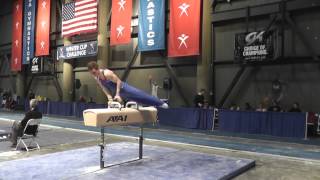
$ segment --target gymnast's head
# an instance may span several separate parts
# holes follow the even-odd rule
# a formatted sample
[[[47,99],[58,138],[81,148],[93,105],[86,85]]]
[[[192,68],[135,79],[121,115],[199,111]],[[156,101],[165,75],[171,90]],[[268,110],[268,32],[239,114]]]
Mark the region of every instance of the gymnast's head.
[[[100,71],[99,66],[95,61],[90,61],[92,62],[89,62],[87,66],[88,68],[89,73],[93,75],[94,76],[99,76],[100,75]]]

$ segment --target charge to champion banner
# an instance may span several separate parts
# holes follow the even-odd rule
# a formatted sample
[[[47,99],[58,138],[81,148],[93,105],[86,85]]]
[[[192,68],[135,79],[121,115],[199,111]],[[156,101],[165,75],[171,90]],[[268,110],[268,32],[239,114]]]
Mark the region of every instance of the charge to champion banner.
[[[34,57],[34,40],[35,18],[36,4],[36,0],[25,0],[24,3],[24,23],[23,42],[23,64],[29,64],[31,59]]]
[[[235,60],[238,61],[252,62],[263,61],[270,59],[273,59],[274,56],[273,31],[265,32],[266,31],[262,31],[258,32],[253,32],[236,34],[235,41]]]
[[[69,46],[59,47],[57,50],[57,60],[61,60],[77,58],[86,57],[96,56],[98,50],[97,41],[91,41],[93,42],[82,43],[70,45]]]
[[[141,51],[145,51],[160,50],[165,49],[165,1],[161,0],[140,0],[140,7],[139,12],[140,10],[139,19],[139,23],[138,46],[138,50]]]

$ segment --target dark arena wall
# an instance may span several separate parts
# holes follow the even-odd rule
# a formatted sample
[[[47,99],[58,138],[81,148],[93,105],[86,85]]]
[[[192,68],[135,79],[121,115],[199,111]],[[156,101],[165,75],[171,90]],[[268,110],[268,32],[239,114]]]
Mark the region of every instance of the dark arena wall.
[[[247,66],[232,88],[230,86],[241,66],[234,62],[234,52],[235,34],[250,31],[259,31],[265,29],[273,18],[275,11],[279,10],[279,4],[273,4],[281,0],[236,0],[229,3],[222,1],[216,1],[211,8],[204,9],[202,22],[202,56],[170,59],[174,70],[190,106],[193,98],[198,89],[205,88],[207,92],[214,91],[214,104],[227,107],[234,103],[242,107],[246,101],[256,106],[266,97],[272,95],[272,82],[276,79],[283,83],[283,96],[281,103],[283,107],[289,108],[292,103],[296,101],[300,103],[302,108],[307,111],[320,111],[319,81],[320,77],[319,65],[311,58],[310,48],[306,48],[304,43],[291,26],[287,24],[284,27],[285,38],[284,43],[284,56],[286,60],[281,61],[281,58],[265,66]],[[170,76],[162,61],[168,59],[165,55],[156,52],[139,54],[134,66],[129,75],[127,82],[145,91],[150,92],[148,78],[150,74],[161,85],[164,78]],[[319,22],[320,14],[316,7],[312,8],[311,1],[300,7],[299,0],[288,1],[288,10],[298,29],[316,52],[320,52],[320,26]],[[75,101],[81,96],[88,98],[93,97],[94,101],[101,101],[101,98],[97,98],[97,88],[96,84],[86,71],[86,63],[97,58],[81,58],[73,61],[74,77],[81,80],[82,88],[75,90]],[[133,39],[130,45],[107,48],[107,66],[114,70],[121,77],[128,62],[134,54],[137,43],[137,35],[134,27]],[[12,18],[11,13],[11,1],[6,1],[0,8],[0,51],[10,59]],[[1,55],[0,88],[5,89],[9,88],[23,95],[32,76],[23,76],[15,74],[10,75],[9,66]],[[52,77],[47,76],[35,77],[30,87],[36,94],[56,101],[60,99],[59,94]],[[187,106],[175,85],[171,93],[171,106]],[[63,91],[63,61],[56,63],[56,73],[58,81]],[[50,36],[57,46],[63,45],[63,40],[59,34]],[[73,38],[74,42],[90,39],[95,39],[96,35],[82,38]],[[133,6],[133,14],[138,16],[138,2],[134,1]],[[277,57],[281,55],[280,44],[280,39],[275,49]],[[273,24],[270,29],[280,29],[281,20]],[[59,24],[52,23],[52,32],[61,28]],[[52,12],[52,22],[59,21],[56,17],[56,12]],[[246,18],[248,5],[250,5],[250,17]],[[160,98],[166,96],[165,92],[160,89]],[[203,1],[210,6],[213,1]],[[132,20],[137,24],[137,19],[135,15]],[[51,53],[56,53],[54,48]],[[212,21],[212,29],[209,27]],[[281,32],[275,32],[280,36]],[[47,65],[49,70],[51,65]]]
[[[150,88],[148,76],[151,75],[158,84],[162,85],[164,77],[170,77],[163,63],[167,58],[165,54],[155,53],[147,53],[139,54],[128,77],[128,82],[133,85],[149,93],[150,92]],[[185,96],[190,97],[188,100],[190,106],[192,103],[192,98],[197,90],[197,65],[198,57],[185,57],[187,58],[172,59],[172,66],[183,89]],[[86,71],[86,66],[89,61],[96,60],[96,58],[82,58],[80,59],[76,59],[72,62],[74,69],[74,78],[80,79],[82,85],[80,89],[75,90],[75,101],[81,96],[88,98],[92,97],[94,101],[106,102],[100,98],[97,98],[97,86],[96,84]],[[106,57],[108,62],[107,67],[113,70],[121,77],[129,60],[133,57],[135,48],[137,44],[137,34],[135,33],[130,44],[128,45],[107,48],[108,53]],[[33,91],[38,95],[43,96],[55,101],[59,101],[59,95],[52,78],[48,76],[35,77],[29,89]],[[8,1],[0,12],[8,12],[1,15],[0,27],[8,27],[6,28],[1,28],[1,34],[6,34],[0,40],[0,49],[10,54],[11,42],[11,28],[12,24],[11,7],[11,2]],[[11,88],[13,91],[17,91],[16,84],[16,73],[9,77],[10,67],[5,63],[1,68],[1,75],[0,88],[9,90],[7,85],[12,84]],[[188,106],[182,99],[181,96],[177,90],[175,85],[170,94],[172,106]],[[63,91],[63,62],[61,61],[56,64],[56,71],[57,79]],[[95,34],[78,38],[73,38],[74,42],[90,39],[95,39]],[[55,38],[58,46],[64,45],[60,35],[55,36],[50,37]],[[138,1],[134,1],[133,6],[133,14],[138,15]],[[50,24],[53,32],[57,28],[59,32],[60,27],[54,23]],[[160,98],[166,98],[166,92],[160,89],[159,94]],[[134,17],[133,16],[133,21],[136,27],[138,18]],[[205,83],[200,81],[206,85],[211,82],[209,80]],[[206,61],[210,62],[210,56],[208,56]],[[27,88],[28,84],[24,83],[24,88]],[[209,87],[200,86],[203,88],[209,89]],[[30,75],[26,82],[30,81]],[[50,21],[54,21],[53,16]],[[99,51],[103,48],[107,47],[100,47]],[[55,53],[54,49],[51,53]]]
[[[306,47],[303,41],[295,31],[300,31],[307,42],[311,45],[313,50],[319,55],[320,49],[320,42],[319,35],[320,26],[319,22],[320,14],[318,8],[303,11],[305,5],[313,6],[311,1],[302,5],[296,6],[303,1],[288,1],[287,9],[290,9],[290,15],[297,27],[293,28],[288,24],[284,24],[284,58],[281,58],[281,37],[276,43],[277,48],[275,52],[277,59],[271,63],[265,63],[265,65],[248,66],[239,79],[228,97],[225,101],[224,106],[227,107],[234,103],[242,107],[246,101],[256,107],[264,98],[272,96],[272,82],[279,79],[283,86],[283,97],[280,104],[285,108],[289,108],[293,102],[299,102],[304,110],[309,111],[319,111],[319,96],[317,92],[319,91],[320,70],[317,62],[312,60],[310,49]],[[271,4],[282,1],[265,1],[256,1],[232,1],[231,5],[227,3],[217,3],[213,17],[213,45],[214,49],[213,54],[213,59],[215,62],[213,80],[214,84],[215,100],[217,104],[219,104],[237,73],[242,67],[234,63],[234,52],[235,34],[244,32],[248,29],[249,32],[265,30],[275,16],[269,12],[279,11],[279,4]],[[275,30],[279,37],[282,33],[276,30],[281,27],[281,19],[272,25],[270,29]],[[250,6],[249,11],[251,16],[246,18],[248,4]]]
[[[2,0],[0,6],[0,179],[102,179],[177,180],[184,179],[207,180],[241,180],[288,179],[319,180],[320,172],[320,0]]]

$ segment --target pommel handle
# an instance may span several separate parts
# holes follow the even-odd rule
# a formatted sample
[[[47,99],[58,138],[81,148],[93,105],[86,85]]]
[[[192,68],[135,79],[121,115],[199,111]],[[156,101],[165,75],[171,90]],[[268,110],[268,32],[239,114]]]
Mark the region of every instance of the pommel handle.
[[[108,104],[108,108],[118,108],[120,111],[122,107],[120,103],[118,102],[111,102],[109,103]]]

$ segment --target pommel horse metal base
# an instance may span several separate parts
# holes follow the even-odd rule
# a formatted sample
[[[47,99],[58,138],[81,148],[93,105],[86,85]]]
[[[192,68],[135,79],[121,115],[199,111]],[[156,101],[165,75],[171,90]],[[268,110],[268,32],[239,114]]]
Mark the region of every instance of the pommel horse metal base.
[[[105,168],[104,164],[105,160],[104,156],[105,146],[105,127],[108,126],[123,125],[140,124],[139,147],[139,160],[143,159],[143,124],[147,122],[153,122],[153,123],[157,121],[157,109],[153,107],[143,107],[139,108],[136,102],[128,102],[125,108],[122,108],[120,103],[113,103],[109,104],[109,109],[88,109],[83,112],[84,116],[84,122],[86,126],[100,127],[101,137],[101,141],[99,145],[100,147],[100,168]],[[136,108],[132,108],[133,105]]]
[[[105,168],[104,162],[105,162],[104,158],[105,142],[105,128],[102,127],[100,130],[101,134],[101,141],[99,145],[100,147],[100,167],[101,169]],[[143,128],[141,125],[140,129],[139,142],[139,159],[140,161],[143,157]]]

